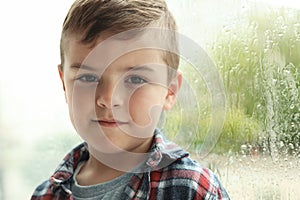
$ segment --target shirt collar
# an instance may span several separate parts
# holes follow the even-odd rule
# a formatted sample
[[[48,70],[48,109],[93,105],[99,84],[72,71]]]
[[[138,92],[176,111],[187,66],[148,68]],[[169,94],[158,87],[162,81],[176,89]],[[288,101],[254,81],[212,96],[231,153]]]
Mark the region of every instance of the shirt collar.
[[[156,129],[155,132],[153,141],[152,146],[149,152],[149,156],[146,162],[146,164],[149,168],[151,170],[157,170],[158,168],[162,168],[167,166],[178,159],[188,156],[188,153],[185,151],[180,147],[174,143],[170,141],[162,134],[160,130]]]
[[[173,162],[184,157],[188,156],[188,153],[174,143],[166,139],[160,130],[156,129],[154,135],[152,145],[148,157],[145,162],[141,167],[143,167],[142,171],[151,171],[155,170],[160,169],[167,166]],[[88,148],[86,143],[82,143],[71,151],[64,159],[54,173],[50,180],[55,186],[59,186],[68,182],[74,173],[77,167],[80,162],[85,161],[89,158]]]

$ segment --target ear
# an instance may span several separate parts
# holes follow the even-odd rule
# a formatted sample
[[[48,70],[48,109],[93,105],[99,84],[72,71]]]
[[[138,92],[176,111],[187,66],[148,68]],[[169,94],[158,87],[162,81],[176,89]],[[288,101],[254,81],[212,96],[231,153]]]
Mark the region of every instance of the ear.
[[[65,85],[63,75],[63,71],[62,66],[60,63],[58,66],[58,70],[60,78],[62,82],[64,93],[66,103],[68,103],[66,93]]]
[[[172,108],[176,102],[177,96],[178,93],[181,87],[182,81],[182,74],[181,72],[177,72],[176,76],[170,83],[168,89],[168,91],[163,108],[163,110],[168,110]]]
[[[58,70],[61,81],[62,81],[63,89],[65,92],[65,86],[63,76],[62,66],[60,63],[58,66]]]

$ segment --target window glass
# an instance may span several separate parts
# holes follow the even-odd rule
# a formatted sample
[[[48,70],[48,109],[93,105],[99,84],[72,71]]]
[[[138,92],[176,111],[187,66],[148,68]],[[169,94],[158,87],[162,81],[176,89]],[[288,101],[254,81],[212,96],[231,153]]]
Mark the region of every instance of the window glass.
[[[167,0],[168,4],[177,21],[180,33],[198,45],[214,64],[221,79],[226,97],[226,112],[219,112],[214,109],[213,103],[214,95],[203,73],[185,58],[182,58],[180,68],[185,77],[184,84],[185,89],[181,91],[175,110],[165,113],[165,120],[161,127],[168,133],[168,137],[190,151],[192,156],[219,176],[232,199],[298,199],[300,194],[300,96],[300,5],[298,1],[245,0],[241,1],[231,0]],[[0,19],[4,29],[0,34],[0,41],[3,47],[0,83],[0,199],[29,199],[35,187],[50,176],[66,153],[82,141],[75,132],[69,120],[67,105],[56,67],[59,62],[59,44],[61,25],[68,10],[73,1],[51,1],[47,2],[35,0],[19,1],[6,1],[0,9]],[[221,125],[222,129],[209,134],[213,124]],[[209,154],[203,156],[203,144],[210,145]],[[218,114],[224,116],[219,116],[220,121],[213,121]]]

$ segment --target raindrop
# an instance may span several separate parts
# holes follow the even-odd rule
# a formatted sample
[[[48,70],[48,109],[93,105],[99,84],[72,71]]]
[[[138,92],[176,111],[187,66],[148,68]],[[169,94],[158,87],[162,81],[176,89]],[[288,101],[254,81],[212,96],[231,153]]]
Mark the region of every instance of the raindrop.
[[[247,149],[247,145],[243,144],[242,146],[241,144],[241,150],[246,150]]]
[[[289,148],[292,150],[294,150],[294,145],[291,143],[289,143]]]
[[[285,147],[284,146],[284,142],[282,141],[281,140],[279,144],[279,148]]]
[[[286,69],[283,71],[287,74],[290,74],[290,70]]]

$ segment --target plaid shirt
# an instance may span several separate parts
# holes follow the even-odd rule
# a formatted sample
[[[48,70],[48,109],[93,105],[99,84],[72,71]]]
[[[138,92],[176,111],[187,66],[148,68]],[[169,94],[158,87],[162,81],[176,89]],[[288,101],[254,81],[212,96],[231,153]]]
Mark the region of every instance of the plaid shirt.
[[[160,132],[156,131],[149,157],[145,165],[149,170],[143,173],[137,173],[132,176],[130,183],[126,186],[121,199],[126,200],[132,199],[136,200],[157,199],[159,200],[164,199],[188,200],[189,199],[221,199],[225,200],[230,199],[226,191],[216,176],[208,169],[203,167],[188,157],[188,153],[183,150],[175,144],[166,140]],[[89,156],[87,145],[84,143],[75,148],[66,156],[50,179],[38,186],[30,200],[48,200],[52,199],[63,200],[73,200],[72,193],[70,190],[73,175],[79,162],[87,160]]]

